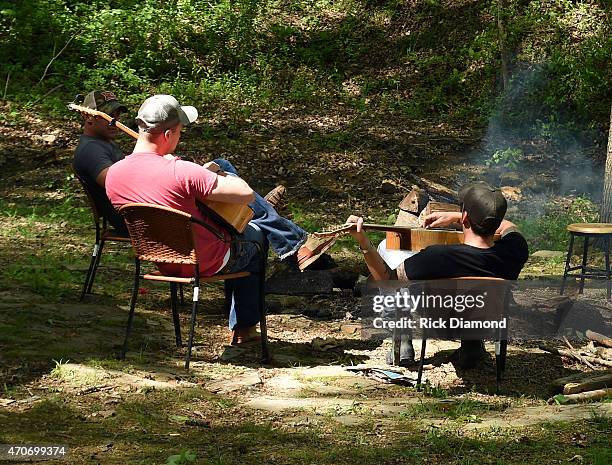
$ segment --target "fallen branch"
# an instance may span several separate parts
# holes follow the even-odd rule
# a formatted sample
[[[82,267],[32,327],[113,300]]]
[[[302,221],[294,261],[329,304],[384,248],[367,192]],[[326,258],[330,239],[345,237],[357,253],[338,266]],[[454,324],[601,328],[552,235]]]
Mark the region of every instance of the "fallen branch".
[[[575,357],[590,368],[594,370],[595,370],[595,367],[578,353],[573,346],[565,336],[563,336],[563,338],[566,344]]]
[[[612,348],[612,338],[606,336],[596,332],[587,329],[586,333],[586,337],[590,340],[594,341],[605,347]]]
[[[563,394],[567,395],[590,391],[605,388],[612,388],[612,372],[607,374],[598,376],[587,380],[576,382],[572,382],[565,384],[563,390]]]
[[[557,400],[558,402],[563,404],[568,403],[574,403],[585,402],[602,399],[612,395],[612,388],[608,388],[604,389],[600,389],[576,394],[554,396],[551,400],[553,401]]]
[[[572,358],[582,363],[586,363],[586,361],[599,364],[608,367],[612,367],[612,361],[605,360],[597,357],[589,356],[582,356],[568,350],[552,348],[544,345],[540,345],[539,349],[553,354],[567,357]]]

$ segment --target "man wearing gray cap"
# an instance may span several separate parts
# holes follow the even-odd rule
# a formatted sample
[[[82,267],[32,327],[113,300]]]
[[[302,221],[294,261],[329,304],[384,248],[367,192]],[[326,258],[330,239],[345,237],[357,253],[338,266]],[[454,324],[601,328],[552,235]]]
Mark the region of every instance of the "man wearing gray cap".
[[[73,158],[73,168],[86,187],[93,199],[99,211],[119,233],[127,235],[127,231],[124,221],[110,203],[105,192],[105,181],[108,168],[125,157],[114,141],[118,133],[118,129],[100,117],[84,116],[83,133],[80,137],[79,142]],[[127,112],[127,107],[119,102],[114,93],[107,91],[91,91],[85,98],[82,105],[86,107],[104,112],[118,120],[122,112]]]
[[[460,212],[435,212],[425,218],[426,227],[446,227],[456,223],[461,224],[464,235],[464,243],[459,245],[436,245],[428,247],[404,261],[395,270],[391,270],[372,245],[362,228],[363,218],[351,215],[346,222],[357,224],[356,231],[351,234],[358,242],[368,267],[374,280],[423,280],[453,278],[470,276],[485,277],[495,277],[516,281],[528,257],[528,248],[527,243],[514,224],[504,218],[507,207],[507,202],[500,190],[492,187],[483,182],[465,184],[459,191]],[[462,341],[461,349],[457,353],[459,365],[464,368],[474,368],[486,353],[482,341]],[[410,341],[406,345],[402,339],[401,357],[406,365],[414,362],[414,351]],[[501,240],[494,241],[494,234],[501,234]]]
[[[172,155],[180,139],[182,127],[189,125],[197,119],[197,110],[191,106],[182,106],[174,97],[167,95],[156,95],[147,99],[140,108],[136,119],[139,126],[139,136],[133,153],[115,164],[109,169],[106,179],[106,192],[112,204],[117,208],[129,202],[142,202],[167,206],[186,212],[203,221],[210,222],[208,218],[204,217],[197,206],[197,201],[210,200],[246,205],[251,204],[255,198],[255,193],[246,182],[237,176],[225,176],[197,164],[182,160]],[[258,274],[262,260],[266,260],[268,243],[263,230],[251,221],[242,235],[244,239],[257,241],[264,247],[263,257],[254,244],[244,244],[238,249],[230,251],[228,243],[220,240],[205,228],[194,225],[197,252],[202,259],[200,271],[203,276],[209,276],[220,272],[227,273],[242,271],[253,272],[250,276],[226,282],[226,290],[232,295],[229,325],[232,332],[231,343],[240,343],[256,338],[255,326],[259,321],[258,301],[259,295]],[[192,276],[193,268],[188,266],[157,264],[161,272],[177,276]]]

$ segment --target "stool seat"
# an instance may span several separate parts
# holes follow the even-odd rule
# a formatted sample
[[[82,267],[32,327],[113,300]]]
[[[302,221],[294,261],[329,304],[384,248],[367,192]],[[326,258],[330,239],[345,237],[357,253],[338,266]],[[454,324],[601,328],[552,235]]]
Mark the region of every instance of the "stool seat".
[[[595,235],[602,234],[612,234],[612,223],[575,223],[567,226],[567,230],[570,232],[586,234],[591,234]]]

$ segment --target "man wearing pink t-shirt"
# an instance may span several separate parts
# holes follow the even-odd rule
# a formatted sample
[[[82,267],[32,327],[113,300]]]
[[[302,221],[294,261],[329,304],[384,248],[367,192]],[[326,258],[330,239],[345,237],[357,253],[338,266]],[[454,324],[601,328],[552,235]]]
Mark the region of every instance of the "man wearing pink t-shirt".
[[[254,200],[254,192],[245,181],[236,176],[222,176],[199,165],[167,155],[173,153],[180,139],[182,127],[194,122],[198,118],[197,110],[191,106],[181,106],[174,97],[167,95],[157,95],[145,100],[138,113],[139,136],[133,153],[110,167],[106,177],[106,192],[115,209],[129,202],[141,202],[166,206],[186,212],[203,221],[209,221],[200,213],[195,201],[210,200],[247,205]],[[255,327],[259,320],[259,273],[262,261],[267,258],[267,242],[263,233],[257,227],[250,224],[240,238],[257,242],[262,245],[263,257],[253,243],[242,243],[231,250],[229,246],[204,227],[193,223],[196,239],[196,248],[201,261],[200,268],[202,276],[208,276],[221,272],[251,271],[251,276],[232,280],[228,288],[231,295],[230,327],[233,343],[240,343],[257,337]],[[175,275],[192,276],[194,268],[167,264],[158,264],[161,272]]]

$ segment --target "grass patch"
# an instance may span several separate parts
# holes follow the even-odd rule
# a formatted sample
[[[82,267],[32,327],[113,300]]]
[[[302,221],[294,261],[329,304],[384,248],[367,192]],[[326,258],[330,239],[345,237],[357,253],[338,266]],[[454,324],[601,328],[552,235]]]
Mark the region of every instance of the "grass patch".
[[[578,197],[572,201],[569,205],[564,206],[554,203],[549,203],[544,205],[542,214],[535,214],[531,213],[528,217],[519,218],[516,222],[519,227],[526,238],[532,251],[543,249],[550,250],[567,250],[567,246],[569,238],[567,227],[570,223],[595,222],[598,216],[598,208],[591,200]]]

